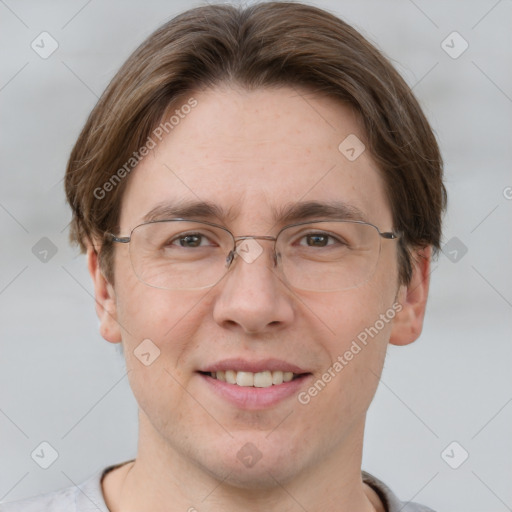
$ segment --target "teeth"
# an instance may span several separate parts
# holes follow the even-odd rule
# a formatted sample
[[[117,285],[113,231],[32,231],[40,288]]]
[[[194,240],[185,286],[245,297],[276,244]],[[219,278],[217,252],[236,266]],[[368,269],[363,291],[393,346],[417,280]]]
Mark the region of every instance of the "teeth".
[[[274,371],[276,372],[272,372],[272,384],[277,385],[281,384],[283,381],[283,372],[279,371]]]
[[[238,373],[237,371],[236,381],[237,385],[246,387],[253,386],[254,386],[254,378],[255,374],[250,372],[246,372],[240,371]]]
[[[223,371],[211,372],[211,376],[216,379],[231,384],[236,384],[243,387],[252,387],[265,388],[274,385],[278,385],[284,382],[290,382],[294,376],[294,372],[270,371],[264,371],[255,373],[242,371],[227,370]]]
[[[293,378],[293,373],[291,372],[283,372],[283,380],[284,382],[288,382],[292,380]]]
[[[237,372],[230,370],[229,370],[225,372],[225,374],[226,382],[232,384],[236,384],[236,382]]]
[[[254,387],[261,387],[259,388],[267,387],[271,386],[273,384],[272,373],[273,372],[267,371],[262,371],[264,372],[259,372],[254,374],[254,384],[253,382]]]

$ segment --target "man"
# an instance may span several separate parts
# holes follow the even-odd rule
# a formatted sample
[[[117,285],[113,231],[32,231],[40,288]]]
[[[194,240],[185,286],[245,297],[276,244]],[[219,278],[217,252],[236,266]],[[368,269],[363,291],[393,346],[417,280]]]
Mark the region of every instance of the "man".
[[[94,283],[101,334],[109,342],[122,344],[132,390],[139,405],[139,439],[137,459],[107,468],[80,486],[4,506],[2,510],[109,510],[113,512],[255,510],[383,512],[432,510],[417,504],[403,504],[384,483],[360,469],[366,413],[377,388],[388,344],[405,345],[416,341],[421,331],[428,292],[430,260],[439,245],[446,195],[442,180],[442,163],[435,137],[410,90],[386,59],[354,29],[321,9],[294,3],[263,3],[244,8],[222,5],[193,9],[168,22],[149,37],[121,68],[92,112],[72,152],[66,175],[66,193],[74,214],[71,237],[87,253],[89,270]]]

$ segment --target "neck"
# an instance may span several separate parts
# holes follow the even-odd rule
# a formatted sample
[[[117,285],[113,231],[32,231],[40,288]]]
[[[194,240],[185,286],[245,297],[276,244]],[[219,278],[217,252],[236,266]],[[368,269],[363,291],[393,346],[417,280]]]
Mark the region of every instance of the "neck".
[[[361,471],[362,444],[364,428],[364,421],[350,432],[338,450],[309,464],[301,471],[295,471],[293,475],[283,475],[277,467],[265,470],[266,475],[259,474],[256,485],[241,484],[237,477],[238,470],[229,467],[221,477],[178,451],[162,440],[144,416],[140,414],[139,443],[137,459],[108,474],[103,483],[105,498],[110,512],[172,512],[176,511],[203,512],[237,512],[242,509],[247,511],[312,512],[379,512],[385,511],[375,491],[362,482]]]

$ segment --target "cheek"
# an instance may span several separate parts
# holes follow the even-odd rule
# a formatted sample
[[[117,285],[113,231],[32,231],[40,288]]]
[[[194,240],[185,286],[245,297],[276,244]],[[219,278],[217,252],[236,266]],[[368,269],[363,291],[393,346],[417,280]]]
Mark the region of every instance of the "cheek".
[[[332,416],[333,422],[337,423],[348,416],[363,414],[374,396],[382,369],[393,321],[397,311],[394,307],[394,290],[391,286],[378,291],[375,283],[368,283],[364,287],[344,292],[323,300],[317,307],[316,312],[323,323],[329,326],[329,335],[324,337],[324,350],[329,354],[329,360],[311,388],[306,391],[308,397],[303,397],[305,402],[309,398],[327,414]]]
[[[182,293],[178,296],[173,292],[155,289],[127,276],[117,293],[118,320],[122,327],[122,337],[127,370],[131,389],[139,406],[158,430],[173,429],[173,425],[178,425],[185,404],[191,402],[185,390],[194,374],[191,356],[194,349],[195,334],[200,323],[197,318],[201,308],[201,296],[187,297]]]
[[[183,292],[173,292],[149,287],[137,281],[131,286],[124,289],[122,294],[118,295],[118,317],[123,329],[123,341],[126,347],[134,350],[141,341],[148,339],[157,346],[160,351],[168,354],[174,354],[177,359],[187,347],[192,336],[200,323],[197,318],[199,314],[205,315],[201,304],[204,292],[199,295],[197,292],[190,298]],[[178,361],[170,361],[175,368]]]
[[[126,364],[132,388],[137,399],[143,409],[145,400],[144,394],[151,390],[158,389],[173,400],[178,400],[182,389],[177,382],[185,385],[192,374],[189,354],[192,353],[196,330],[201,323],[198,317],[206,313],[201,312],[204,295],[208,292],[174,292],[150,287],[141,282],[134,274],[130,262],[119,256],[116,269],[116,300],[117,316],[121,329]]]
[[[201,300],[203,294],[195,293],[195,296],[188,296],[186,292],[174,292],[151,287],[141,282],[133,272],[127,251],[116,255],[116,300],[117,316],[123,335],[123,343],[127,351],[133,351],[143,340],[148,339],[162,351],[168,349],[168,339],[180,339],[179,333],[189,325],[188,319],[193,313],[193,309]],[[178,351],[179,346],[175,346]]]
[[[328,340],[331,353],[334,349],[338,351],[346,349],[352,340],[358,339],[364,343],[365,339],[365,333],[371,332],[373,334],[370,339],[377,337],[381,338],[389,335],[395,312],[393,307],[396,290],[391,286],[384,287],[379,283],[372,281],[356,289],[348,290],[334,294],[326,294],[322,297],[309,301],[310,308],[329,333]]]

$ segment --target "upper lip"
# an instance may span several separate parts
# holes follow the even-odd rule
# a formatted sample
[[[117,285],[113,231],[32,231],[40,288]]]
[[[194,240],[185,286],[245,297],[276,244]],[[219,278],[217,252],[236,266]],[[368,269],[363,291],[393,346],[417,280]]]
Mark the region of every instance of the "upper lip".
[[[212,372],[232,370],[239,371],[243,371],[255,373],[266,371],[274,371],[291,372],[298,374],[308,373],[306,370],[294,364],[281,360],[272,358],[252,361],[239,358],[228,358],[202,367],[199,371],[204,372]]]

